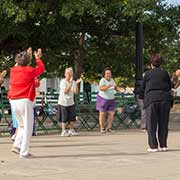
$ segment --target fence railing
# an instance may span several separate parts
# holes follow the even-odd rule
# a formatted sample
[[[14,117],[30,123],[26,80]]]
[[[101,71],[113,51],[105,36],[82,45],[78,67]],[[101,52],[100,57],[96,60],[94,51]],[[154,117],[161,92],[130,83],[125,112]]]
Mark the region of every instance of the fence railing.
[[[35,119],[36,123],[36,130],[45,133],[47,133],[52,130],[59,132],[61,131],[59,124],[56,117],[57,108],[58,100],[58,93],[47,93],[36,97]],[[123,94],[117,93],[115,96],[116,105],[116,109],[113,124],[113,129],[128,128],[140,128],[140,111],[138,106],[135,101],[134,94]],[[80,93],[76,96],[75,100],[76,104],[76,120],[75,126],[77,130],[85,130],[90,131],[99,128],[98,112],[96,110],[96,98],[97,92],[93,92],[91,93]],[[8,132],[11,126],[11,115],[10,106],[9,102],[6,97],[7,93],[1,93],[1,98],[0,105],[1,115],[0,132]],[[180,103],[180,97],[175,97],[174,103]]]

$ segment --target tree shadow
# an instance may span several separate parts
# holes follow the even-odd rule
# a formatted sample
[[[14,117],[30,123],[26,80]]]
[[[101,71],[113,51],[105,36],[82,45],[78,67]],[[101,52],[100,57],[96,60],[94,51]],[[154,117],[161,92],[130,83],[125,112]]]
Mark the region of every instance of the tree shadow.
[[[169,149],[166,151],[163,152],[179,152],[180,150],[180,149]]]
[[[118,153],[103,153],[89,154],[91,153],[87,154],[77,154],[61,155],[51,155],[37,156],[32,157],[36,159],[51,158],[81,158],[96,157],[109,157],[124,156],[141,156],[148,155],[148,153],[132,153],[120,152]]]
[[[46,145],[42,145],[30,146],[33,148],[47,148],[62,147],[79,147],[94,146],[103,146],[112,145],[112,143],[110,144],[105,143],[107,144],[104,143],[104,144],[91,143],[85,144],[80,143],[82,144],[78,143],[80,144],[65,144],[67,145],[60,144]]]

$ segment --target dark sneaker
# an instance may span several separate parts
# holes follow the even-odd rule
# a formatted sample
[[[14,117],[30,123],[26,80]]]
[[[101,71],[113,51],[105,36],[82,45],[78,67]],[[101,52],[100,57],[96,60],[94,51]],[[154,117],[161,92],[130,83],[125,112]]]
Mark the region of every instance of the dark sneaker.
[[[111,133],[114,131],[110,128],[109,128],[105,130],[107,131],[105,132]]]

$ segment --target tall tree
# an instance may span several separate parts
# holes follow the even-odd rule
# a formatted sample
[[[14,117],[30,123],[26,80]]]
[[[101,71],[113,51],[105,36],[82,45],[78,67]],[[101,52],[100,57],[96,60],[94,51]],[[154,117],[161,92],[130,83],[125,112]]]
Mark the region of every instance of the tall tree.
[[[169,6],[162,0],[97,0],[46,0],[48,1],[36,0],[31,1],[23,0],[0,0],[0,50],[1,68],[9,67],[13,64],[12,57],[19,50],[25,49],[30,45],[34,47],[42,47],[45,52],[45,61],[47,69],[47,76],[61,76],[66,66],[74,66],[77,78],[83,73],[84,76],[94,79],[98,77],[105,66],[110,66],[115,77],[121,76],[128,81],[134,77],[135,38],[135,25],[136,21],[142,21],[144,25],[144,41],[145,45],[144,52],[146,63],[150,52],[155,51],[160,51],[166,59],[166,66],[172,72],[179,64],[179,39],[180,18],[179,20],[180,7]]]

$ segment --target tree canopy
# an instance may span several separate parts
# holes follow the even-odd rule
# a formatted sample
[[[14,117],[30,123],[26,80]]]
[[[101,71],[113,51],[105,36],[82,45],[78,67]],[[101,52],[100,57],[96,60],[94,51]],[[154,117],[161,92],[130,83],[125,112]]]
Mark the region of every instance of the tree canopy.
[[[47,70],[46,76],[62,76],[65,67],[69,66],[73,66],[77,77],[82,74],[90,79],[96,79],[100,74],[104,67],[108,66],[112,68],[113,73],[115,77],[120,77],[129,81],[133,79],[134,75],[135,43],[135,26],[137,21],[142,21],[144,29],[144,56],[145,64],[147,64],[150,52],[160,52],[165,60],[165,67],[172,73],[180,64],[180,17],[179,19],[180,10],[180,6],[169,6],[162,0],[84,0],[34,0],[30,1],[26,0],[0,0],[0,55],[1,69],[8,68],[13,65],[13,57],[18,51],[23,50],[31,46],[34,48],[42,47],[44,52],[44,59]]]

